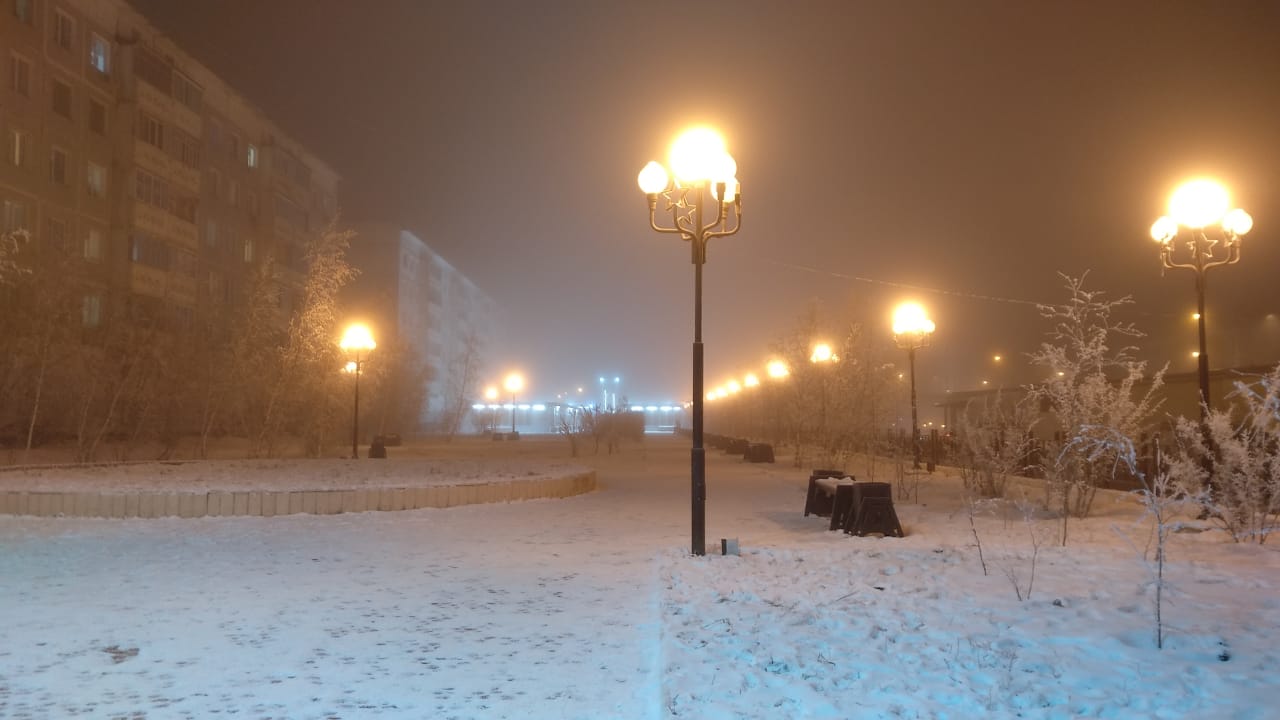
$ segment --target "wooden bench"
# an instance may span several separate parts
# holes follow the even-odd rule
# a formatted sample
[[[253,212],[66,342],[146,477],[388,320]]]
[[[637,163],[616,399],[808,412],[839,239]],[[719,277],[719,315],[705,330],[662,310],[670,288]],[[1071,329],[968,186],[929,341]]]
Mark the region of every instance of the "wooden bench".
[[[853,483],[850,492],[851,496],[848,509],[842,520],[841,526],[845,533],[861,536],[872,534],[879,534],[888,537],[903,537],[904,534],[894,508],[892,497],[892,488],[889,483],[875,482]]]

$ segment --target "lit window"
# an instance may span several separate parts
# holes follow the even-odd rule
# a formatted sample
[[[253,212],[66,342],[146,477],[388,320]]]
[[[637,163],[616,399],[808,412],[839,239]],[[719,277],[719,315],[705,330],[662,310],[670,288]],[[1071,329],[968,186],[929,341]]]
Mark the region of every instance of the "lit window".
[[[258,148],[253,144],[247,144],[246,161],[248,167],[256,169],[259,161]]]
[[[55,13],[54,34],[54,39],[56,44],[60,47],[66,50],[71,50],[73,42],[74,26],[74,20],[63,11],[59,10]]]
[[[249,237],[245,239],[243,247],[243,258],[245,263],[252,263],[254,260],[254,241],[252,237]]]
[[[59,148],[55,147],[51,149],[50,162],[50,180],[55,183],[61,185],[66,185],[68,182],[67,174],[68,158],[67,153]]]
[[[110,67],[111,47],[108,41],[102,36],[96,33],[91,33],[90,39],[89,58],[91,67],[100,73],[107,74],[110,72]]]
[[[3,205],[4,215],[4,232],[12,232],[21,229],[28,229],[26,210],[26,206],[21,202],[9,200],[5,200]]]
[[[83,256],[86,261],[96,262],[102,260],[102,232],[97,228],[90,227],[87,231],[84,239],[83,250]]]
[[[107,184],[107,169],[90,161],[87,166],[87,171],[88,191],[90,196],[96,198],[102,198],[106,196]]]
[[[12,56],[11,79],[11,89],[17,93],[29,97],[30,95],[30,87],[31,65],[27,59],[16,55]]]

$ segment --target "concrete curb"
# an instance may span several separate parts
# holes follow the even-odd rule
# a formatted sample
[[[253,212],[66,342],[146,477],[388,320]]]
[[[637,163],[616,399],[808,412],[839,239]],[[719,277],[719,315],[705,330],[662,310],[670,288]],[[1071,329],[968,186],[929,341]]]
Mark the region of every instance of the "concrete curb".
[[[558,477],[509,480],[470,484],[315,490],[212,491],[195,493],[163,490],[118,492],[0,491],[0,515],[119,518],[270,516],[296,514],[335,514],[372,511],[393,511],[505,502],[543,498],[563,498],[594,491],[597,486],[595,471]]]

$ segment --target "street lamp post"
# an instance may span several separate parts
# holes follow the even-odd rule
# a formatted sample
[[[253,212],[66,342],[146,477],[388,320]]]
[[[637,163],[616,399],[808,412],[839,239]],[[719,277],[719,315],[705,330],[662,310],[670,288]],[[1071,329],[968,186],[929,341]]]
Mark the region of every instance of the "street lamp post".
[[[359,408],[359,382],[363,363],[367,358],[367,354],[377,347],[368,327],[362,324],[355,324],[347,328],[339,344],[342,350],[352,353],[353,357],[352,363],[348,366],[354,377],[354,394],[352,440],[352,459],[359,459],[358,442],[359,434],[358,430]],[[361,351],[365,351],[366,358],[361,359]]]
[[[1230,200],[1227,190],[1221,185],[1209,179],[1196,179],[1179,186],[1171,196],[1168,206],[1169,214],[1158,219],[1151,227],[1151,237],[1159,243],[1162,268],[1185,268],[1195,272],[1199,349],[1197,356],[1201,423],[1206,423],[1210,406],[1209,383],[1209,364],[1206,339],[1206,320],[1205,293],[1207,272],[1214,267],[1236,263],[1240,260],[1241,238],[1252,229],[1253,220],[1242,208],[1230,209]],[[1178,246],[1186,249],[1186,259],[1177,259]]]
[[[518,373],[512,372],[504,380],[504,388],[512,395],[511,431],[510,438],[514,439],[518,437],[516,429],[516,393],[523,389],[524,385],[524,378]]]
[[[490,407],[489,429],[490,433],[494,433],[496,429],[496,402],[499,396],[498,390],[496,386],[487,386],[484,392],[484,396]]]
[[[827,426],[827,374],[821,370],[819,375],[820,393],[820,411],[822,443],[826,448],[828,431]],[[812,350],[810,358],[811,363],[820,366],[829,366],[839,360],[828,343],[818,343]]]
[[[919,469],[921,452],[919,438],[916,393],[915,364],[915,354],[916,350],[927,346],[936,326],[926,315],[924,308],[915,303],[904,303],[895,310],[892,324],[895,341],[899,348],[907,349],[908,353],[910,381],[910,396],[912,425],[913,469]]]
[[[681,134],[672,145],[669,161],[676,180],[671,180],[666,168],[653,160],[640,171],[638,182],[648,201],[651,228],[660,233],[676,234],[689,243],[694,267],[694,335],[692,351],[693,368],[691,478],[692,554],[705,555],[705,499],[706,495],[705,452],[703,445],[703,410],[702,269],[706,259],[706,247],[709,239],[737,234],[741,223],[741,198],[736,177],[736,163],[726,150],[722,139],[712,129],[696,128]],[[666,199],[665,210],[671,213],[671,226],[661,226],[655,221],[659,196]],[[706,217],[708,208],[715,217],[709,223]],[[729,227],[729,215],[733,215],[733,226]]]

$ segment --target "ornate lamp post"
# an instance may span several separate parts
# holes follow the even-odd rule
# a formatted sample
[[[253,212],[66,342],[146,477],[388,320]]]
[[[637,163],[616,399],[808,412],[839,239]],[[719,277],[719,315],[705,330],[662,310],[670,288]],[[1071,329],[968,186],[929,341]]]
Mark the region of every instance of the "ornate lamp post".
[[[496,402],[499,396],[498,387],[490,385],[484,391],[484,396],[487,401],[490,408],[489,431],[492,433],[496,431]]]
[[[347,370],[354,374],[354,399],[352,441],[352,459],[359,459],[358,443],[359,393],[359,381],[362,370],[363,363],[367,358],[361,359],[361,350],[366,354],[376,348],[376,344],[368,327],[362,324],[355,324],[347,328],[339,344],[341,349],[352,354],[354,359],[347,365]]]
[[[511,403],[512,407],[510,440],[518,437],[516,429],[516,393],[523,389],[524,385],[524,378],[518,372],[512,372],[506,376],[503,384],[505,389],[511,393],[512,399]]]
[[[692,262],[695,270],[694,287],[694,334],[692,354],[693,369],[691,478],[692,554],[705,555],[705,451],[703,445],[703,409],[702,268],[705,263],[707,242],[713,238],[734,235],[741,227],[741,200],[736,179],[736,163],[726,150],[723,140],[712,129],[696,128],[684,133],[675,140],[670,151],[671,168],[675,175],[674,181],[662,164],[652,161],[639,172],[638,183],[648,201],[651,228],[657,232],[675,234],[690,244]],[[656,222],[657,206],[660,195],[666,200],[664,210],[671,213],[671,226],[661,226]]]
[[[1241,238],[1252,229],[1253,220],[1242,208],[1231,209],[1229,194],[1223,186],[1212,180],[1196,179],[1179,186],[1170,197],[1168,206],[1169,214],[1158,219],[1151,227],[1151,237],[1160,244],[1160,257],[1163,268],[1187,268],[1195,273],[1199,343],[1198,371],[1201,422],[1206,422],[1210,404],[1205,299],[1206,275],[1211,268],[1239,262],[1241,249]],[[1185,257],[1180,260],[1178,252],[1179,247],[1186,249]]]
[[[916,350],[927,346],[931,335],[935,329],[935,324],[927,318],[924,308],[915,303],[904,303],[894,310],[892,327],[897,346],[908,351],[910,381],[910,394],[912,425],[913,469],[919,469],[921,450],[919,440],[916,393],[915,366],[915,354]]]

